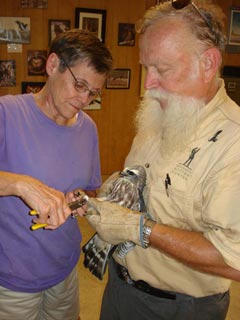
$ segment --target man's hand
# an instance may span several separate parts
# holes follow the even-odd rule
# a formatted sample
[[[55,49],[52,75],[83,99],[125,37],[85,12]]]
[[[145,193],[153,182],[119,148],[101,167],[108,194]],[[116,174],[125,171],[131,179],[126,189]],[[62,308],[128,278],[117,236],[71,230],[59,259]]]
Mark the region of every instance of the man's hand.
[[[116,204],[105,201],[100,201],[94,198],[90,198],[88,202],[89,207],[86,214],[86,217],[91,226],[97,231],[102,240],[115,245],[125,241],[132,241],[141,247],[140,233],[142,228],[139,226],[143,224],[143,216],[141,213],[127,209]]]

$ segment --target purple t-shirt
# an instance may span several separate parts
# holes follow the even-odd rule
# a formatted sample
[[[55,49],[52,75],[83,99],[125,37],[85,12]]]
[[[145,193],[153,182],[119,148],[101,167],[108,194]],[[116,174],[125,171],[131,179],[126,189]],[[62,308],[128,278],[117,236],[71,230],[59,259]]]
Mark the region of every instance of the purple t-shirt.
[[[0,171],[5,171],[27,175],[37,178],[48,185],[65,193],[76,188],[91,190],[98,188],[101,183],[97,130],[95,124],[89,116],[83,112],[79,113],[77,123],[70,127],[59,126],[43,114],[35,103],[32,94],[0,97]],[[28,213],[30,209],[18,197],[12,196],[0,197],[0,285],[15,291],[30,292],[38,292],[50,287],[62,281],[72,270],[79,260],[81,236],[78,225],[77,220],[69,217],[65,223],[57,229],[52,231],[39,229],[35,231],[30,230],[32,218]]]

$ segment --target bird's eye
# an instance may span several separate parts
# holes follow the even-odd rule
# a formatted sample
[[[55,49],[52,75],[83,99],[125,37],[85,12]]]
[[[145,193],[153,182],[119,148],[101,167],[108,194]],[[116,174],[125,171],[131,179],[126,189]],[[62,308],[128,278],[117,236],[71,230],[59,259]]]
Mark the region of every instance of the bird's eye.
[[[134,175],[134,172],[130,170],[127,170],[127,174],[132,175]]]

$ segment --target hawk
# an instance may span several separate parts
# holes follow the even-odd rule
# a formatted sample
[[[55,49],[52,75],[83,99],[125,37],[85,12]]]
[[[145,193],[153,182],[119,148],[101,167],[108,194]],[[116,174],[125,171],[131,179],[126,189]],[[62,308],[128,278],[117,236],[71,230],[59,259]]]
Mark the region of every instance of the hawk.
[[[146,183],[146,173],[144,167],[140,165],[134,165],[136,166],[126,167],[121,171],[114,174],[106,181],[101,189],[105,193],[103,197],[98,197],[99,200],[109,201],[135,211],[146,212],[146,210],[143,198],[143,190]],[[128,241],[115,245],[110,244],[102,240],[96,232],[89,241],[83,246],[84,260],[84,266],[90,270],[92,274],[96,276],[98,279],[102,280],[106,269],[109,258],[114,254],[121,258],[122,258],[136,245],[132,242]]]

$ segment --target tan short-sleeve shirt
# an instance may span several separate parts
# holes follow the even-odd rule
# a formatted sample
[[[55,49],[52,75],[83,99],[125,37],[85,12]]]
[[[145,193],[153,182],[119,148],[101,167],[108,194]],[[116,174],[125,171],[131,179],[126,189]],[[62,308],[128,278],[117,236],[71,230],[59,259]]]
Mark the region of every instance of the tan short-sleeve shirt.
[[[222,85],[214,99],[206,106],[207,116],[204,121],[200,124],[193,141],[187,150],[178,154],[168,161],[163,161],[157,151],[152,148],[152,140],[140,146],[134,141],[130,152],[124,165],[131,165],[140,164],[146,166],[147,176],[147,183],[144,193],[144,197],[148,211],[157,222],[186,230],[202,232],[207,239],[214,245],[221,254],[228,265],[240,271],[240,109],[227,95],[222,81]],[[183,293],[198,297],[224,292],[229,288],[231,281],[221,277],[197,271],[176,260],[162,252],[153,248],[143,249],[137,246],[128,254],[124,260],[118,261],[127,267],[133,279],[141,279],[146,281],[154,287]],[[167,173],[172,183],[168,187],[168,196],[165,187],[165,181]]]

